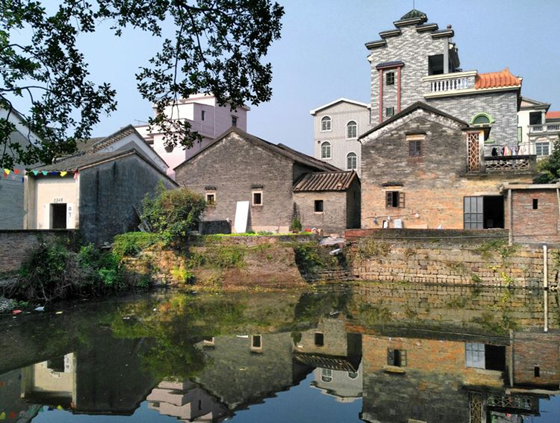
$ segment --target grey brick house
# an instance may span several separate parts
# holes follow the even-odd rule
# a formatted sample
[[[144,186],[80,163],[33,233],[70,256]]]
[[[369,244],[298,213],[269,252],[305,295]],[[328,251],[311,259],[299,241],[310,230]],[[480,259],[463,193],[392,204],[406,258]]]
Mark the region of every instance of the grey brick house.
[[[235,221],[238,203],[248,201],[250,205],[247,230],[260,231],[287,232],[294,217],[299,217],[304,228],[318,228],[339,233],[351,225],[359,225],[359,181],[354,172],[347,173],[329,164],[313,158],[281,144],[276,145],[244,132],[237,128],[231,128],[203,150],[175,168],[176,180],[180,185],[206,196],[208,207],[204,217],[205,221]],[[335,183],[325,186],[323,190],[302,190],[297,186],[307,186],[309,175],[330,174]],[[324,202],[317,209],[315,200]],[[355,215],[351,219],[347,213]],[[342,182],[340,188],[336,182]]]
[[[427,15],[417,10],[412,10],[394,23],[394,28],[379,33],[380,39],[366,43],[371,70],[370,101],[369,110],[364,106],[340,115],[330,103],[313,110],[315,134],[314,139],[315,157],[333,163],[348,161],[349,147],[355,140],[347,135],[340,138],[342,142],[334,143],[330,140],[340,127],[353,135],[354,124],[360,121],[358,136],[402,111],[420,100],[467,123],[487,127],[483,142],[486,155],[491,153],[495,147],[500,153],[505,145],[513,150],[518,148],[518,130],[517,115],[519,108],[522,79],[511,74],[507,68],[499,72],[481,73],[475,70],[462,71],[457,46],[453,40],[454,32],[451,26],[441,30],[436,23],[429,23]],[[362,176],[364,170],[360,158],[360,154],[356,154],[358,161],[356,166]],[[369,112],[369,122],[363,122],[363,116]],[[348,104],[357,102],[345,100]],[[331,148],[320,148],[324,145]]]

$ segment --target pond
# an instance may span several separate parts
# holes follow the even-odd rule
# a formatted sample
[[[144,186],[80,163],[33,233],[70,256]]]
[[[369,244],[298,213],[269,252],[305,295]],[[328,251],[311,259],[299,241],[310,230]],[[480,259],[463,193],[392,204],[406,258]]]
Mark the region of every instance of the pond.
[[[229,420],[236,422],[481,422],[560,422],[560,341],[558,300],[556,294],[535,290],[516,290],[367,283],[359,285],[322,287],[303,292],[194,293],[165,291],[94,302],[83,302],[47,307],[45,311],[0,317],[0,422],[159,422],[190,421],[210,422]],[[546,322],[543,301],[549,302]]]

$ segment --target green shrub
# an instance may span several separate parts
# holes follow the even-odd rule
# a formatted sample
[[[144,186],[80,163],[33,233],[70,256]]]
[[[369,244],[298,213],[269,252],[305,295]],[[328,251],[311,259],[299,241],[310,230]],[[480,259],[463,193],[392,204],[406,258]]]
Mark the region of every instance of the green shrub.
[[[131,232],[115,236],[113,244],[113,251],[118,257],[134,256],[138,255],[142,251],[156,243],[159,239],[158,235],[153,233],[139,232]]]
[[[166,243],[176,246],[178,246],[185,242],[190,232],[197,229],[200,218],[205,209],[206,203],[205,199],[200,195],[183,188],[172,190],[166,190],[162,183],[159,184],[155,196],[147,195],[143,202],[143,208],[142,219],[155,233],[159,234]]]
[[[301,232],[302,230],[302,225],[300,221],[297,217],[294,217],[292,220],[290,227],[290,231],[295,232]]]

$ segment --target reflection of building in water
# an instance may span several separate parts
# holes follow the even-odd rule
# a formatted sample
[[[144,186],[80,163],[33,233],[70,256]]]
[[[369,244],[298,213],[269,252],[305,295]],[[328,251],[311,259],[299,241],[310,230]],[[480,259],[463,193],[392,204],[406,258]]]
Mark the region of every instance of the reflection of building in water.
[[[387,334],[363,335],[364,395],[362,419],[367,422],[386,423],[415,421],[428,422],[521,422],[519,415],[539,415],[539,400],[546,392],[542,388],[554,388],[550,393],[558,393],[560,374],[558,358],[559,337],[548,334],[516,334],[511,337],[493,338],[464,335],[426,334],[415,332],[412,338],[400,333]],[[534,375],[541,371],[545,381]]]
[[[258,334],[239,336],[222,336],[210,338],[196,345],[203,349],[208,358],[209,363],[194,380],[207,392],[215,397],[231,411],[245,408],[252,404],[262,403],[265,398],[272,397],[277,392],[286,390],[295,385],[299,384],[312,369],[294,360],[292,355],[293,347],[292,337],[290,333],[278,333],[274,334]]]
[[[56,407],[60,406],[67,409],[72,407],[76,402],[76,370],[75,355],[70,353],[47,361],[34,364],[26,368],[22,369],[22,375],[21,394],[22,398],[29,402]]]
[[[335,397],[338,402],[352,402],[362,396],[361,342],[361,334],[347,333],[346,328],[346,318],[341,317],[321,319],[316,329],[304,332],[295,347],[295,356],[297,360],[311,367],[315,367],[313,387],[320,389],[323,393]]]
[[[188,381],[180,382],[162,381],[150,394],[146,399],[149,403],[149,407],[157,411],[161,414],[175,417],[182,421],[211,422],[218,421],[229,414],[228,409],[196,384]]]
[[[21,370],[16,370],[0,375],[0,420],[4,423],[28,423],[39,413],[40,406],[27,404],[20,396],[21,390]]]

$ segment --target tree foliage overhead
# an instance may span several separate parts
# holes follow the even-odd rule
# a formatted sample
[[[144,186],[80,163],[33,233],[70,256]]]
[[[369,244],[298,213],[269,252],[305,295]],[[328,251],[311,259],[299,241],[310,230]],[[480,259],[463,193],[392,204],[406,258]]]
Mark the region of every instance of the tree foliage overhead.
[[[49,163],[55,158],[75,151],[77,142],[90,136],[92,127],[99,122],[101,116],[116,110],[115,92],[107,82],[97,86],[89,79],[88,64],[77,46],[79,33],[94,33],[100,22],[110,21],[115,35],[120,36],[125,28],[134,28],[162,39],[162,47],[136,75],[139,91],[146,100],[155,104],[156,115],[148,122],[163,132],[167,144],[189,146],[201,136],[191,131],[189,123],[166,112],[181,100],[197,93],[213,93],[220,105],[235,108],[248,103],[257,104],[270,100],[272,71],[270,63],[263,63],[263,58],[274,40],[279,39],[283,8],[270,0],[59,0],[56,7],[39,0],[0,0],[0,106],[8,111],[8,117],[0,118],[0,167],[11,167],[17,162],[28,164],[36,162]],[[37,144],[25,148],[9,139],[15,127],[9,118],[14,113],[13,102],[16,97],[24,97],[31,106],[23,116],[30,130],[42,140]],[[164,37],[170,28],[174,29],[174,37]]]

